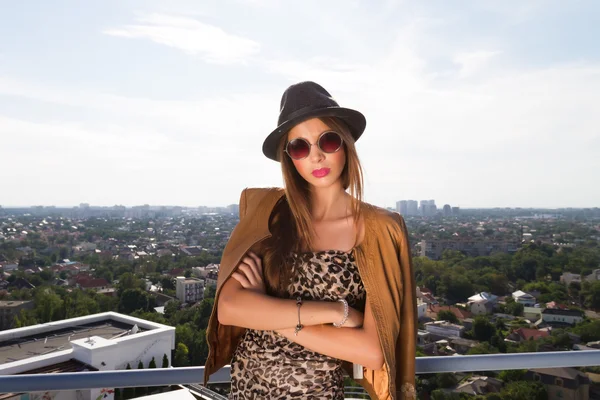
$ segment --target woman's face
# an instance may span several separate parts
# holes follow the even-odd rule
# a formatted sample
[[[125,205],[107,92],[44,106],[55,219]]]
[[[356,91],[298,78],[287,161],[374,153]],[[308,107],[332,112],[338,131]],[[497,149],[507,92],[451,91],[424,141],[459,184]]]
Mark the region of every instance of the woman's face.
[[[296,160],[292,159],[293,164],[300,175],[310,184],[315,187],[328,187],[339,181],[345,165],[346,157],[344,146],[334,153],[325,153],[316,145],[321,133],[333,130],[318,118],[313,118],[302,122],[294,126],[288,133],[287,142],[297,138],[303,138],[312,144],[309,155],[305,158],[300,160]]]

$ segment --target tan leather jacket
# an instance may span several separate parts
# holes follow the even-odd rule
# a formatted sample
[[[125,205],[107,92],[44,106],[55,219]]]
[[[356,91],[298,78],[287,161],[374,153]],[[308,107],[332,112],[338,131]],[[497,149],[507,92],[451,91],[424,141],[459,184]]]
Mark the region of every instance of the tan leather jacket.
[[[356,262],[372,309],[385,359],[384,366],[378,370],[371,370],[363,367],[363,379],[356,379],[374,399],[415,399],[415,359],[417,328],[416,294],[410,249],[405,222],[399,214],[363,203],[365,226],[365,236],[363,242],[356,250]],[[260,242],[271,235],[268,226],[269,218],[276,203],[284,194],[283,189],[277,188],[243,190],[240,200],[240,221],[233,231],[223,253],[219,272],[214,306],[207,329],[209,352],[205,367],[204,384],[206,384],[210,375],[229,363],[245,328],[219,324],[217,316],[217,307],[220,290],[242,258],[249,250],[260,251]],[[344,362],[345,369],[352,376],[352,363]]]

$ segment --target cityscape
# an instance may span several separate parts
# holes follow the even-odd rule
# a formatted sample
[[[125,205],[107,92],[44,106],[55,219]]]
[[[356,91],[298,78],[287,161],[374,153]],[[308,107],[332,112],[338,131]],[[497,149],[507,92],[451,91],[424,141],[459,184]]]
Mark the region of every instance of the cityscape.
[[[204,334],[212,308],[222,252],[239,218],[237,204],[220,207],[96,207],[83,203],[77,207],[61,209],[52,207],[0,208],[0,374],[43,373],[50,367],[62,371],[106,370],[204,365],[208,349]],[[417,288],[419,326],[417,355],[422,356],[441,356],[600,349],[600,216],[598,208],[548,210],[522,209],[461,209],[447,205],[438,210],[434,200],[397,202],[396,210],[407,219]],[[490,372],[485,374],[449,373],[418,377],[418,393],[509,393],[516,390],[535,390],[537,394],[560,390],[570,398],[588,399],[580,393],[594,393],[598,367]],[[96,398],[105,389],[116,399],[136,398],[166,392],[173,387],[88,389],[83,397]],[[212,384],[209,389],[216,394],[227,395],[227,385]]]

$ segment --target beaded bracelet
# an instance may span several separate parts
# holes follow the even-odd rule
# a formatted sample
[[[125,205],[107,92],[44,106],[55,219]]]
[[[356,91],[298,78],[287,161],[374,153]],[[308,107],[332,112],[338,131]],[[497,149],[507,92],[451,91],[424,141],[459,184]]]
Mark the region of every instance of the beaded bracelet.
[[[300,309],[303,303],[302,304],[302,299],[301,297],[297,297],[296,302],[298,313],[298,323],[295,328],[295,336],[297,336],[300,330],[302,330],[304,326],[301,324],[300,317]]]
[[[333,326],[337,328],[340,328],[346,323],[349,316],[349,309],[348,302],[344,299],[338,299],[338,302],[342,302],[344,306],[344,315],[342,320],[338,323],[333,323]]]

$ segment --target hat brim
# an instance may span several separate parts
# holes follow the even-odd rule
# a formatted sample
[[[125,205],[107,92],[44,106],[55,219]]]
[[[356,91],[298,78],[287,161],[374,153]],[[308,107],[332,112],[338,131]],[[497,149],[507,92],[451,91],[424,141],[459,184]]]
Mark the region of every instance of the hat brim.
[[[280,124],[274,131],[269,134],[263,143],[262,149],[265,156],[270,159],[277,161],[277,147],[282,136],[299,123],[308,119],[318,117],[335,117],[344,121],[348,126],[351,134],[355,141],[359,139],[366,127],[366,120],[363,114],[355,110],[341,107],[329,107],[316,110],[311,110],[306,113],[297,116]]]

